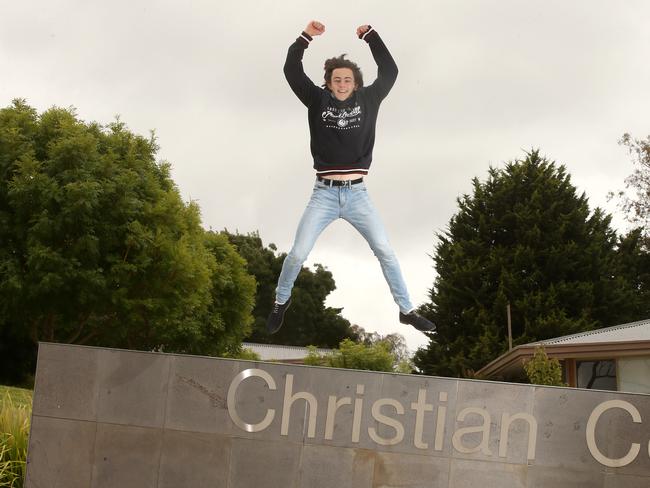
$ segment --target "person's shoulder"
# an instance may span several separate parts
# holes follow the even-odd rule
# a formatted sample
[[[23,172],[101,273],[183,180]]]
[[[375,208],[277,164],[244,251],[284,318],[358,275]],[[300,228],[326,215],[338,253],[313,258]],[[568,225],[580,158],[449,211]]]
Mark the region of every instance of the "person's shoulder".
[[[319,90],[320,94],[320,100],[321,104],[323,103],[327,103],[331,97],[331,92],[327,89],[320,86],[316,86]]]
[[[314,97],[309,107],[311,109],[318,109],[323,106],[327,104],[330,97],[330,92],[327,90],[317,85],[314,85]]]
[[[357,89],[356,94],[357,98],[361,101],[367,101],[369,97],[372,90],[369,85],[367,85]]]

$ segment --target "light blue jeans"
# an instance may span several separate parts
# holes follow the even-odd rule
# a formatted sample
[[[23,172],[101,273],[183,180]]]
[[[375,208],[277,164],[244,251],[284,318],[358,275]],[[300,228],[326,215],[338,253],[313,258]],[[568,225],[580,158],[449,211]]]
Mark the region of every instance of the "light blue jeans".
[[[368,243],[380,263],[382,271],[395,301],[401,312],[406,313],[413,309],[397,258],[390,245],[382,222],[370,199],[364,182],[353,185],[337,186],[331,187],[317,180],[310,200],[299,223],[292,249],[284,260],[276,291],[276,301],[283,304],[290,298],[293,285],[302,267],[319,236],[328,225],[338,218],[343,218],[358,230]]]

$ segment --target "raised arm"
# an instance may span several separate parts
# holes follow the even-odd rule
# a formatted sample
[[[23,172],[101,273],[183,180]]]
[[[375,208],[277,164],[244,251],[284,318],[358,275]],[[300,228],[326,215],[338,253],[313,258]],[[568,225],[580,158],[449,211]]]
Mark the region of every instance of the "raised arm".
[[[313,103],[320,97],[321,89],[314,84],[304,72],[302,62],[303,54],[315,36],[323,34],[325,30],[325,26],[321,23],[317,21],[311,21],[293,44],[289,47],[284,67],[284,74],[292,90],[305,106],[309,107]]]
[[[377,78],[367,89],[367,93],[376,98],[377,102],[381,102],[388,94],[395,82],[398,74],[398,69],[395,62],[387,48],[377,32],[369,25],[364,25],[357,28],[357,34],[359,38],[365,40],[369,45],[374,59],[378,67],[378,74]]]

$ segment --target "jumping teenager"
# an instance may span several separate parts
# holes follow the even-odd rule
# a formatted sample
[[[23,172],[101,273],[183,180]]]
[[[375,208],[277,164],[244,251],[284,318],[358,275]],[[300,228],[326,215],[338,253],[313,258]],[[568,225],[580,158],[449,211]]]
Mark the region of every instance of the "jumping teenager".
[[[361,233],[378,259],[384,276],[399,310],[399,322],[413,326],[418,330],[431,333],[437,328],[430,321],[418,314],[410,300],[397,258],[391,247],[379,216],[369,197],[363,178],[367,175],[371,164],[378,110],[383,99],[387,96],[397,77],[398,69],[391,55],[377,32],[368,24],[357,28],[357,36],[368,44],[378,68],[378,78],[365,88],[359,66],[341,56],[326,60],[323,88],[316,86],[303,71],[302,56],[314,37],[324,33],[326,27],[320,22],[312,21],[289,48],[284,68],[286,78],[293,92],[307,108],[313,159],[316,177],[312,195],[298,226],[293,246],[284,261],[276,290],[275,304],[267,320],[267,329],[270,334],[277,332],[282,325],[285,313],[291,302],[291,292],[299,271],[322,231],[336,219],[343,218]]]

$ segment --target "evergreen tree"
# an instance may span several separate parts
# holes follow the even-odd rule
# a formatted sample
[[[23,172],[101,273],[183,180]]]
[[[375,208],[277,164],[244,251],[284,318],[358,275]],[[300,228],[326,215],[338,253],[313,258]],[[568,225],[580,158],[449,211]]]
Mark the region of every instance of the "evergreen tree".
[[[645,229],[638,227],[629,231],[628,234],[620,238],[617,251],[618,257],[619,272],[624,276],[636,292],[631,301],[626,304],[626,308],[630,313],[631,319],[643,319],[650,318],[650,238],[644,235]]]
[[[616,236],[610,225],[610,218],[597,208],[591,213],[585,193],[578,195],[565,168],[540,156],[538,151],[531,151],[524,159],[509,163],[502,169],[490,168],[487,181],[473,180],[473,194],[458,199],[459,210],[451,219],[447,231],[440,235],[434,258],[437,276],[430,294],[431,301],[421,311],[438,325],[438,334],[430,344],[416,353],[415,363],[424,373],[451,376],[463,376],[477,370],[508,349],[506,306],[511,303],[512,329],[515,345],[616,324],[634,318],[627,308],[635,293],[619,270],[615,248]]]

